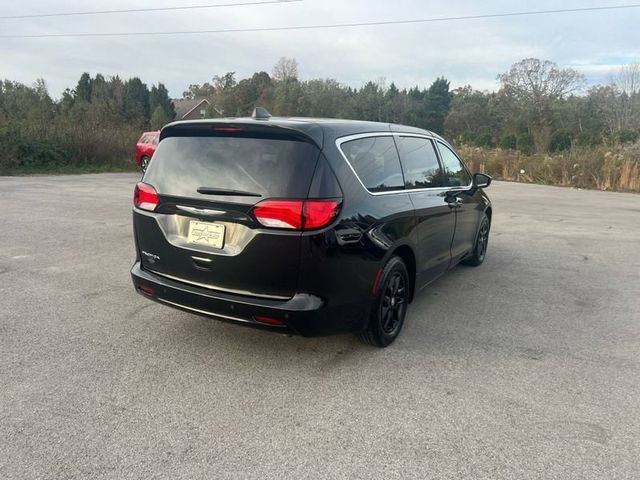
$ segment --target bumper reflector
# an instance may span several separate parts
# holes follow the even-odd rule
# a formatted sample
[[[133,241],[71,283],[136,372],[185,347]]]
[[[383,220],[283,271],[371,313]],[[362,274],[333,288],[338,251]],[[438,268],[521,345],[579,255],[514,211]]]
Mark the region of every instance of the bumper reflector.
[[[284,322],[278,319],[273,318],[264,316],[254,316],[255,321],[259,322],[260,323],[275,326],[285,326]]]
[[[139,292],[145,295],[153,295],[155,294],[155,290],[154,288],[140,285],[138,288]]]

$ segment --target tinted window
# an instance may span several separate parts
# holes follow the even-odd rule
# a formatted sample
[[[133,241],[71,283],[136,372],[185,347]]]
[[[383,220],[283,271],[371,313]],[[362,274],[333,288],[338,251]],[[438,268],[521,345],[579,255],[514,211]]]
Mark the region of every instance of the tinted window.
[[[342,196],[342,191],[333,172],[329,166],[325,157],[321,155],[318,161],[308,196],[310,198],[334,198]]]
[[[198,187],[209,187],[257,193],[264,198],[276,197],[289,198],[306,198],[318,155],[316,147],[308,143],[290,140],[230,137],[166,137],[159,143],[151,163],[144,177],[144,181],[154,186],[160,194],[185,197],[218,198],[197,193]],[[243,202],[256,202],[257,197],[243,197]]]
[[[398,140],[398,147],[400,154],[405,181],[405,187],[412,188],[439,187],[444,186],[444,181],[438,161],[434,145],[432,141],[428,139],[416,137],[400,137]]]
[[[403,177],[395,144],[392,136],[375,136],[354,140],[342,143],[341,148],[344,154],[362,182],[371,191],[382,191],[403,188]]]
[[[468,186],[471,182],[470,176],[456,154],[449,148],[445,145],[439,142],[439,148],[443,164],[448,181],[448,186]]]

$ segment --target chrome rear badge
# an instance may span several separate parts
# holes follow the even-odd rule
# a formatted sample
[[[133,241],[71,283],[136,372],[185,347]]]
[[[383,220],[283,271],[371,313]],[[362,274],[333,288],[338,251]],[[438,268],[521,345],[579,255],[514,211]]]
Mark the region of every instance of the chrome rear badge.
[[[201,215],[221,215],[227,212],[219,210],[199,208],[177,205],[176,207],[181,210],[194,214]]]

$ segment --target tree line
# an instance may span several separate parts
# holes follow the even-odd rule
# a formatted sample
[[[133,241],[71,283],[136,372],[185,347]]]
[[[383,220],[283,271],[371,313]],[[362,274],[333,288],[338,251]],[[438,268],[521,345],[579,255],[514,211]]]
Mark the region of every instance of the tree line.
[[[266,72],[256,72],[250,77],[237,81],[233,72],[214,77],[211,83],[190,85],[183,94],[183,98],[208,98],[212,105],[209,116],[247,116],[256,105],[264,106],[275,115],[346,118],[406,124],[430,130],[447,137],[457,143],[481,147],[499,147],[530,153],[542,153],[566,150],[574,146],[608,145],[636,141],[640,136],[640,65],[631,65],[622,69],[607,85],[597,85],[585,90],[585,78],[574,69],[558,67],[555,63],[531,58],[522,60],[498,76],[500,88],[493,92],[476,90],[470,85],[451,90],[448,79],[439,76],[427,87],[398,88],[393,82],[388,84],[385,80],[369,81],[359,88],[343,85],[334,79],[298,80],[297,63],[292,59],[281,58],[270,75]]]
[[[255,106],[265,106],[273,115],[346,118],[406,124],[428,129],[443,135],[458,145],[518,152],[524,155],[531,155],[619,145],[636,142],[640,136],[640,65],[631,65],[622,69],[606,84],[586,88],[584,76],[572,69],[560,67],[554,63],[531,58],[522,60],[498,76],[499,88],[495,91],[482,91],[466,86],[452,90],[446,78],[438,77],[429,85],[401,89],[383,79],[367,82],[357,89],[331,78],[300,80],[296,60],[282,57],[269,73],[262,71],[238,80],[234,71],[214,76],[210,82],[189,85],[182,98],[207,98],[211,105],[207,112],[209,117],[250,115]],[[144,129],[156,129],[175,118],[175,111],[166,87],[161,83],[149,87],[137,77],[126,79],[83,73],[74,88],[66,89],[59,99],[51,99],[43,79],[30,86],[6,80],[0,84],[0,170],[67,164],[90,165],[125,165],[131,159],[136,138]]]
[[[167,89],[162,83],[149,87],[136,77],[124,80],[117,76],[106,78],[99,73],[93,78],[87,73],[83,73],[74,89],[66,89],[58,100],[51,99],[43,79],[30,86],[8,80],[0,81],[0,170],[6,172],[37,169],[54,170],[65,166],[122,167],[130,165],[136,140],[142,131],[149,128],[160,128],[174,118],[175,111]]]

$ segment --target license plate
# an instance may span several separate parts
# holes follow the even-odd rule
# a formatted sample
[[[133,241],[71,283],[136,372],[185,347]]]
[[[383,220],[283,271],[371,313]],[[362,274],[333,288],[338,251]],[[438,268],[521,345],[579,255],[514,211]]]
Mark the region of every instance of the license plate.
[[[189,221],[188,242],[201,245],[206,245],[215,248],[222,249],[224,244],[225,225],[215,223],[211,223],[196,221]]]

